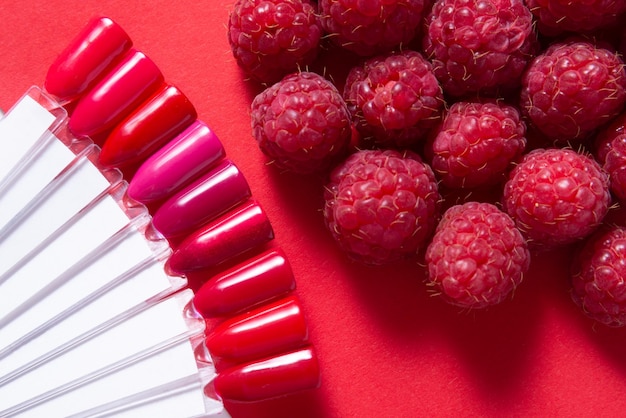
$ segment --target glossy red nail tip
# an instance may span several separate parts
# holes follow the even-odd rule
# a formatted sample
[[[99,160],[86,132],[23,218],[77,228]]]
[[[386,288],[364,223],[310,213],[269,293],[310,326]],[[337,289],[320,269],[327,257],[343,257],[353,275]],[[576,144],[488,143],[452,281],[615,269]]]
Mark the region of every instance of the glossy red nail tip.
[[[216,266],[228,260],[261,246],[274,238],[274,233],[270,223],[263,209],[253,200],[240,206],[197,230],[184,239],[168,260],[167,267],[173,274],[181,274]]]
[[[282,299],[228,319],[221,323],[207,334],[206,345],[219,370],[223,368],[222,364],[234,364],[262,358],[304,346],[308,338],[308,328],[299,301],[294,294]]]
[[[298,350],[285,353],[265,359],[244,364],[226,369],[218,374],[214,382],[215,391],[223,399],[233,402],[252,402],[270,399],[294,393],[299,391],[318,388],[320,384],[320,370],[317,357],[311,346]]]
[[[129,196],[136,200],[145,204],[165,199],[177,192],[225,157],[225,151],[221,142],[211,129],[204,123],[200,121],[195,121],[175,138],[156,152],[141,164],[130,183],[128,191]]]
[[[69,128],[73,134],[79,137],[95,135],[113,128],[156,91],[164,82],[163,75],[153,61],[140,51],[131,50],[117,66],[113,69],[78,101],[69,121]]]
[[[137,108],[110,133],[103,145],[100,156],[100,163],[106,167],[123,167],[142,162],[188,127],[197,117],[196,110],[187,97],[175,86],[163,85],[160,89]]]
[[[214,169],[163,203],[154,215],[153,220],[154,227],[166,237],[171,238],[190,232],[205,223],[243,202],[249,198],[251,194],[247,181],[243,175],[233,162],[227,159],[223,161]]]
[[[196,291],[193,301],[194,307],[204,318],[212,318],[232,315],[260,304],[285,295],[295,290],[296,284],[292,269],[282,250],[278,249],[270,249],[228,269],[207,281]]]
[[[98,81],[132,46],[132,41],[125,31],[117,24],[109,18],[104,17],[92,19],[59,55],[49,68],[44,84],[45,90],[62,102],[74,99],[84,93]]]

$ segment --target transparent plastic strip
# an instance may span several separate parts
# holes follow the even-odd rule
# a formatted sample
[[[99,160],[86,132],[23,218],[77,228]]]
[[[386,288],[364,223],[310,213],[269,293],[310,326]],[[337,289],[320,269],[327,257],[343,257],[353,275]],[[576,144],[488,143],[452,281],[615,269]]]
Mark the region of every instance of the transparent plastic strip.
[[[188,303],[192,296],[191,291],[183,291],[155,305],[141,314],[121,323],[116,328],[77,348],[63,357],[58,359],[6,386],[0,388],[0,401],[3,407],[16,403],[0,413],[0,416],[13,416],[24,412],[36,406],[67,395],[99,380],[108,380],[105,384],[110,385],[117,373],[130,373],[118,385],[125,381],[130,389],[132,383],[137,390],[143,390],[197,372],[198,367],[195,361],[190,341],[204,332],[204,321],[191,322],[180,314],[182,308],[181,303]],[[138,375],[131,371],[133,366],[151,359],[157,361],[158,367],[154,364],[150,366],[151,373]],[[183,351],[177,351],[174,357],[166,355],[169,350],[182,344]],[[103,400],[108,394],[99,392]],[[119,338],[132,336],[132,340]],[[89,403],[100,402],[93,398]]]

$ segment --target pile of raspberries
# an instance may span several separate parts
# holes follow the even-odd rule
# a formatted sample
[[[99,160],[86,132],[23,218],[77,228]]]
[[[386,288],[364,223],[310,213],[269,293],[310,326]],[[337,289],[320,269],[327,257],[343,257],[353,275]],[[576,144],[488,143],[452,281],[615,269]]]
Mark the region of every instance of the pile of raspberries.
[[[626,0],[236,0],[228,24],[229,41],[243,77],[263,90],[251,102],[251,133],[273,169],[305,176],[325,176],[320,211],[330,236],[351,261],[372,265],[386,265],[413,258],[425,268],[427,288],[449,303],[465,309],[487,308],[509,299],[528,271],[533,254],[569,246],[575,253],[570,271],[572,299],[588,317],[608,326],[626,326],[626,210],[626,111]],[[346,71],[331,75],[321,63],[326,55],[340,61]]]

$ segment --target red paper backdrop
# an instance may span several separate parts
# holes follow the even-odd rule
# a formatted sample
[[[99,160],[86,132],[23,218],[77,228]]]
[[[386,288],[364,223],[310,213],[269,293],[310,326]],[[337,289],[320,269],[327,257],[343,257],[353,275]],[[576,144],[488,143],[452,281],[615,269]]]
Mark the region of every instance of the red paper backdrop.
[[[568,249],[535,257],[530,271],[511,302],[482,312],[462,312],[427,294],[420,268],[412,262],[384,268],[367,268],[350,263],[337,249],[324,230],[320,210],[323,179],[298,177],[275,171],[266,161],[251,137],[248,107],[258,89],[245,81],[233,59],[226,38],[228,12],[234,0],[212,0],[204,2],[77,0],[53,1],[0,1],[0,107],[6,110],[32,85],[42,85],[48,65],[91,17],[102,14],[115,19],[129,34],[137,47],[155,60],[167,79],[188,95],[202,119],[220,136],[228,154],[246,175],[255,197],[267,211],[276,232],[276,244],[285,250],[296,274],[299,295],[309,322],[311,339],[319,355],[322,373],[322,388],[277,400],[247,405],[227,405],[233,417],[307,417],[510,416],[620,416],[626,409],[626,331],[599,326],[584,318],[569,299],[567,270],[571,255]]]

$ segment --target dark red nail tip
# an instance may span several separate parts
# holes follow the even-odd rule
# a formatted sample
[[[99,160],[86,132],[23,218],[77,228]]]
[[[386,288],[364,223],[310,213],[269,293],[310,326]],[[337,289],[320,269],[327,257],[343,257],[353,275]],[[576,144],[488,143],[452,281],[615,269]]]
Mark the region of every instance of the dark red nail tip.
[[[196,120],[187,128],[175,138],[143,162],[130,182],[128,193],[133,199],[143,203],[149,203],[163,200],[172,196],[212,167],[225,157],[225,151],[221,142],[213,132],[205,123]]]
[[[90,90],[80,98],[69,120],[69,130],[78,137],[95,135],[111,129],[131,113],[135,108],[149,97],[163,85],[164,79],[161,72],[151,59],[141,52],[132,49],[125,56],[122,61]]]
[[[206,345],[219,370],[223,368],[222,364],[234,364],[263,358],[304,346],[308,338],[307,324],[298,299],[294,294],[287,297],[259,307],[251,311],[233,317],[226,320],[207,333]]]
[[[195,309],[206,318],[221,317],[234,314],[268,301],[286,295],[297,287],[291,266],[281,249],[270,249],[232,267],[208,280],[196,291],[193,302]]]
[[[84,93],[112,68],[132,46],[132,41],[125,31],[111,19],[104,17],[92,19],[67,46],[59,55],[48,70],[44,84],[45,90],[62,102],[74,99]]]
[[[165,236],[169,238],[179,236],[184,233],[188,233],[229,210],[251,197],[251,193],[246,179],[233,162],[227,159],[221,162],[218,166],[166,201],[161,206],[156,212],[153,218],[154,227]]]
[[[122,167],[142,162],[174,138],[193,122],[197,116],[195,108],[186,96],[177,87],[170,85],[163,85],[160,89],[139,106],[128,116],[114,128],[105,141],[100,156],[100,163],[106,167]]]
[[[271,225],[264,211],[256,201],[249,201],[203,226],[183,240],[168,260],[167,267],[173,274],[183,274],[216,266],[238,256],[261,246],[274,238],[274,233]]]
[[[219,373],[214,380],[214,387],[216,392],[222,399],[234,402],[255,402],[288,395],[300,391],[318,388],[320,384],[320,369],[317,357],[311,346],[297,350],[285,353],[265,359],[251,362],[229,368]]]

